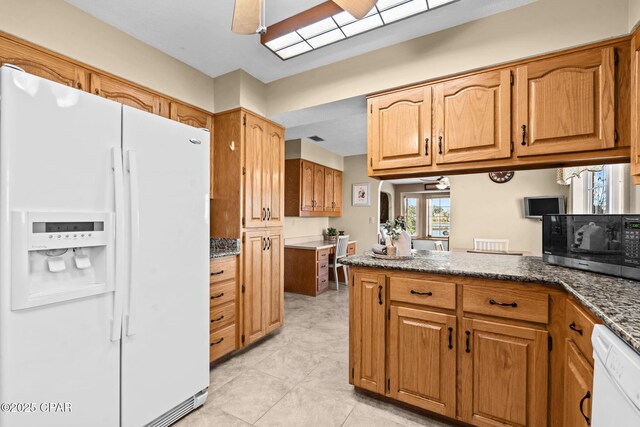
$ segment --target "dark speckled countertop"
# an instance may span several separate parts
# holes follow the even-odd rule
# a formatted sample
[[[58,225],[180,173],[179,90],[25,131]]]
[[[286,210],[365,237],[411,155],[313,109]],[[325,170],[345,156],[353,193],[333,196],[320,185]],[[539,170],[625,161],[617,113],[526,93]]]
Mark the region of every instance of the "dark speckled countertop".
[[[613,331],[640,354],[640,282],[556,266],[544,263],[540,257],[527,257],[451,252],[417,251],[415,259],[400,261],[383,260],[364,255],[351,256],[341,261],[343,264],[356,266],[473,277],[545,284],[559,287],[564,289],[587,307]]]

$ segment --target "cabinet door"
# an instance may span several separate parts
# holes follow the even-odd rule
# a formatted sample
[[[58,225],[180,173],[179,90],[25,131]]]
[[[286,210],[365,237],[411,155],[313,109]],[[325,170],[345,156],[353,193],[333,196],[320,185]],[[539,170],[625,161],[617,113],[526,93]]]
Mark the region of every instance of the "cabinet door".
[[[392,398],[450,417],[456,418],[456,346],[455,340],[456,332],[456,317],[448,315],[421,310],[392,306],[390,320],[390,341],[389,360],[390,394]]]
[[[324,206],[323,210],[329,213],[334,211],[335,203],[335,199],[334,190],[335,192],[334,183],[334,173],[333,169],[325,168],[324,179]]]
[[[0,38],[0,65],[11,64],[21,68],[28,73],[65,85],[82,90],[89,90],[88,79],[89,74],[86,70],[62,59],[33,48],[20,44],[4,38]]]
[[[352,366],[354,371],[353,378],[353,384],[358,387],[382,394],[385,392],[385,321],[386,277],[382,275],[359,273],[355,275],[353,302],[353,315],[351,328],[352,340],[350,347]]]
[[[315,164],[314,165],[313,194],[313,212],[322,212],[324,209],[324,199],[325,167]]]
[[[463,318],[463,332],[460,336],[460,349],[464,348],[461,367],[462,401],[462,417],[464,421],[477,426],[494,426],[498,425],[543,427],[547,425],[548,363],[548,333],[542,330],[472,319]]]
[[[434,90],[436,131],[433,146],[436,153],[436,163],[441,164],[507,158],[511,156],[511,87],[510,82],[511,74],[510,70],[502,70],[451,80],[436,86]]]
[[[170,119],[198,128],[203,128],[208,129],[211,133],[212,129],[212,116],[204,111],[196,109],[190,106],[176,102],[171,102],[170,107]]]
[[[266,233],[267,245],[265,265],[267,264],[264,290],[266,300],[264,305],[265,309],[265,316],[266,334],[282,326],[284,317],[284,260],[283,256],[284,250],[283,233],[282,229],[271,229]]]
[[[606,47],[534,62],[518,67],[517,72],[517,119],[514,139],[518,156],[577,152],[610,148],[614,148],[615,120],[615,82],[614,47]]]
[[[335,170],[333,172],[334,193],[333,191],[334,197],[334,216],[341,216],[342,212],[343,182],[343,176],[341,171]]]
[[[138,109],[165,117],[169,117],[169,112],[168,101],[155,94],[117,79],[95,73],[91,73],[91,92],[97,95],[123,104]]]
[[[370,158],[370,169],[379,170],[431,165],[431,151],[430,147],[431,139],[431,86],[426,86],[369,99],[369,131],[368,150]]]
[[[284,140],[283,133],[281,129],[271,124],[267,124],[268,133],[263,154],[264,181],[263,190],[263,205],[267,210],[267,220],[266,225],[272,227],[279,227],[283,225],[284,202]]]
[[[267,216],[266,208],[263,204],[263,193],[265,182],[264,183],[263,161],[265,142],[267,138],[266,133],[266,123],[261,119],[249,114],[245,114],[246,120],[246,124],[244,124],[245,138],[244,180],[245,202],[244,211],[245,227],[249,228],[262,227]]]
[[[564,390],[564,426],[581,427],[586,427],[590,425],[593,382],[593,368],[582,355],[573,341],[569,339],[566,340],[565,359]]]
[[[636,34],[633,36],[631,46],[631,59],[632,63],[631,76],[631,156],[630,165],[632,178],[635,184],[640,184],[640,94],[640,32],[636,30]]]
[[[301,206],[300,210],[303,211],[309,212],[313,211],[314,205],[314,164],[303,160],[301,163]]]
[[[243,295],[244,345],[249,344],[265,335],[266,331],[266,324],[265,326],[266,315],[265,302],[267,299],[264,293],[264,283],[265,277],[269,277],[269,265],[265,265],[266,237],[264,231],[253,231],[244,233],[244,242],[242,246],[243,256],[243,284],[245,288]]]

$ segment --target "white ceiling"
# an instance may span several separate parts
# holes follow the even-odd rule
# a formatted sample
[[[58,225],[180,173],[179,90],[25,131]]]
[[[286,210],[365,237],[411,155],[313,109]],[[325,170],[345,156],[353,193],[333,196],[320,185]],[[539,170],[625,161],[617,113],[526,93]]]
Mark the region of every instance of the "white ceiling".
[[[283,62],[259,43],[259,35],[246,36],[233,34],[230,30],[234,0],[65,0],[69,3],[146,43],[188,64],[213,77],[241,68],[265,83],[388,46],[520,6],[536,0],[463,0],[320,49]],[[266,0],[267,24],[272,24],[319,4],[325,0]]]

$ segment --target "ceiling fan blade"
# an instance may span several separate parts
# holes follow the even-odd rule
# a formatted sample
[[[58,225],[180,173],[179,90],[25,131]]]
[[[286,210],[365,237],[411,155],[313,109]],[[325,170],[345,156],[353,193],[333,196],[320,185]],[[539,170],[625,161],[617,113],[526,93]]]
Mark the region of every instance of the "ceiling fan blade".
[[[263,0],[235,0],[234,12],[232,24],[232,32],[239,34],[256,34],[256,33],[261,25],[261,19],[263,3]]]
[[[357,19],[361,19],[362,18],[373,9],[377,2],[377,0],[332,0],[344,10],[348,12]]]

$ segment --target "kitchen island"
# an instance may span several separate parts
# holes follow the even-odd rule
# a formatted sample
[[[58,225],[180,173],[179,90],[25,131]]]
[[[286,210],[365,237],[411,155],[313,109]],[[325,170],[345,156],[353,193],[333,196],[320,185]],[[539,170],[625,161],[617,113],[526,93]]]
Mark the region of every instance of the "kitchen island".
[[[350,257],[343,262],[350,266],[350,382],[359,388],[473,425],[583,426],[590,415],[593,374],[593,352],[590,337],[594,324],[603,323],[640,353],[640,314],[634,306],[640,299],[640,282],[548,265],[539,258],[465,253],[420,251],[414,259],[403,261],[382,260],[363,255]]]

